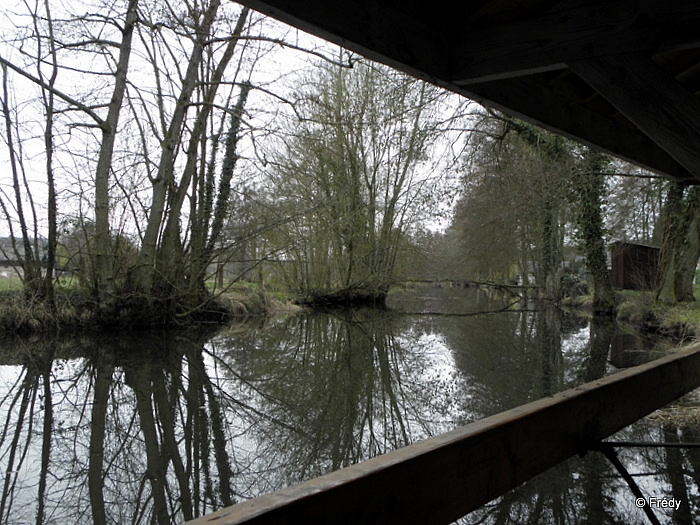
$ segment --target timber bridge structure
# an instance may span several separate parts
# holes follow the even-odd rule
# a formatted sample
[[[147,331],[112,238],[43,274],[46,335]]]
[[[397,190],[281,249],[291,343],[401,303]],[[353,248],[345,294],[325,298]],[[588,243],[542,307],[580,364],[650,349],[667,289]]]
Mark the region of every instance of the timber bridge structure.
[[[336,1],[300,0],[238,0],[245,5],[368,57],[443,87],[483,104],[606,152],[667,177],[690,184],[700,183],[700,3],[696,0],[449,0],[358,0]],[[437,524],[450,522],[573,455],[601,446],[601,440],[658,408],[700,386],[700,347],[695,346],[661,359],[462,427],[453,431],[287,489],[251,500],[195,520],[196,525],[363,523]]]

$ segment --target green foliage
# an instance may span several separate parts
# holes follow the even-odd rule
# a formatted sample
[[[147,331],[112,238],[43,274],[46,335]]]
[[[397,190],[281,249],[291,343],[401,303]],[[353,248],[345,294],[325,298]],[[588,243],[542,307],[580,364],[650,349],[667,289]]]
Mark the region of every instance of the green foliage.
[[[296,111],[298,118],[291,123],[290,136],[276,157],[272,179],[275,188],[273,198],[279,214],[289,219],[280,221],[275,241],[287,247],[284,262],[278,269],[292,289],[301,295],[334,293],[340,290],[354,290],[372,293],[385,293],[394,278],[399,250],[406,246],[405,235],[409,227],[432,209],[425,164],[429,147],[436,137],[437,116],[434,105],[441,95],[435,88],[376,65],[358,63],[351,69],[325,66],[299,84]]]
[[[617,319],[649,331],[662,333],[680,338],[690,338],[700,336],[700,305],[697,301],[671,304],[655,301],[654,291],[642,292],[625,290],[620,293],[621,300],[617,310]]]
[[[466,249],[465,262],[476,277],[504,280],[510,278],[513,267],[525,278],[533,271],[538,285],[545,287],[549,276],[561,262],[565,223],[570,217],[567,182],[565,175],[569,170],[569,145],[553,135],[498,115],[491,115],[483,120],[474,138],[474,150],[464,182],[463,197],[456,210],[453,227],[461,236]]]

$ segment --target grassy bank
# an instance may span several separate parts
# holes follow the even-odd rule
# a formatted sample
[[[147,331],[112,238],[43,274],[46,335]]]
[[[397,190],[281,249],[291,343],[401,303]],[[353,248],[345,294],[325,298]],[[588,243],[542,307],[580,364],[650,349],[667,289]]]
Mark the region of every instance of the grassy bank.
[[[293,303],[291,296],[282,292],[263,290],[256,285],[242,284],[229,287],[227,291],[215,296],[214,300],[224,308],[229,316],[236,317],[243,317],[257,315],[277,315],[297,312],[303,308]]]
[[[267,293],[255,286],[241,285],[231,287],[224,292],[212,295],[206,300],[194,305],[176,304],[167,301],[124,299],[120,302],[114,315],[108,321],[101,317],[98,307],[92,298],[77,290],[63,287],[56,290],[53,308],[44,301],[32,299],[20,289],[0,289],[0,332],[11,333],[57,332],[100,329],[108,327],[122,330],[160,328],[175,328],[203,324],[224,323],[235,318],[291,312],[299,309],[279,294]]]
[[[643,330],[659,333],[683,340],[700,336],[700,301],[680,303],[673,305],[666,305],[654,301],[654,292],[621,291],[618,296],[619,300],[617,311],[617,317],[619,321],[633,325]]]
[[[688,302],[670,305],[654,302],[654,291],[637,291],[623,290],[616,292],[616,320],[621,323],[630,325],[639,330],[668,336],[680,340],[686,340],[700,336],[700,301]],[[584,295],[571,299],[565,299],[562,304],[566,307],[588,312],[592,311],[593,296]],[[700,297],[700,285],[695,285],[695,296]]]

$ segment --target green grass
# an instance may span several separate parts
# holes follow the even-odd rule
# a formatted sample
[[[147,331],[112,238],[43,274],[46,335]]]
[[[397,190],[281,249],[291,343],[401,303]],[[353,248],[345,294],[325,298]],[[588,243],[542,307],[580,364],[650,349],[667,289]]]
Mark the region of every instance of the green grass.
[[[10,277],[0,277],[0,291],[11,291],[22,290],[23,286],[22,280],[16,276]]]
[[[682,303],[670,306],[658,305],[654,306],[656,311],[662,319],[662,326],[690,325],[694,329],[694,333],[700,334],[700,303],[696,301],[688,303]]]
[[[694,284],[693,287],[693,293],[696,298],[700,300],[700,284]]]
[[[676,334],[682,337],[700,335],[700,300],[670,305],[655,302],[655,293],[651,291],[636,291],[624,290],[618,292],[618,296],[621,300],[618,306],[618,319],[642,327],[668,333]],[[694,291],[697,298],[699,296],[700,286],[694,285]]]

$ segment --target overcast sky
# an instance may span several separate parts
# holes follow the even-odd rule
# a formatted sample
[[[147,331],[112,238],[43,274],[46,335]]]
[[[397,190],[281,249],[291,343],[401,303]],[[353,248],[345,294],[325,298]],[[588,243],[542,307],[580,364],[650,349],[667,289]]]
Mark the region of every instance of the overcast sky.
[[[260,53],[250,78],[257,89],[252,92],[247,105],[247,114],[250,126],[259,130],[271,129],[280,123],[278,112],[286,110],[281,99],[294,97],[289,88],[302,70],[310,68],[324,56],[337,60],[340,52],[338,47],[273,20],[267,19],[253,31],[282,40],[311,53],[293,50],[281,45],[269,45],[266,53]],[[39,216],[44,216],[46,198],[43,149],[43,116],[31,102],[39,93],[35,86],[15,73],[10,72],[11,102],[17,109],[23,135],[21,144],[25,151],[26,165]],[[88,139],[96,131],[65,126],[65,122],[57,125],[55,133],[57,148],[70,151],[56,156],[55,168],[59,181],[61,213],[78,213],[81,208],[77,194],[88,189],[76,186],[76,173],[91,165],[80,156],[89,155],[89,147],[81,147],[80,134]],[[27,5],[35,5],[16,0],[5,0],[6,9],[0,14],[0,55],[18,65],[30,61],[22,52],[31,54],[31,45],[17,43],[18,37],[31,31]],[[78,74],[62,69],[56,85],[68,94],[79,98],[88,92],[86,82],[94,82],[97,90],[100,84],[110,90],[111,78],[95,76],[88,80]],[[13,202],[8,152],[4,121],[0,133],[3,139],[0,143],[0,191],[6,192],[5,201]],[[51,1],[54,18],[58,19],[63,8],[79,13],[87,11],[86,3],[72,0]],[[151,80],[148,76],[140,78],[138,72],[145,65],[139,63],[140,54],[136,48],[129,67],[133,83],[145,85]],[[239,151],[254,163],[256,151],[248,141]],[[0,235],[8,235],[8,228],[4,217],[0,217]],[[227,4],[222,7],[234,13],[238,7]],[[41,220],[39,231],[45,235],[45,220]],[[31,73],[36,74],[36,66],[26,69]],[[264,131],[257,131],[258,138],[264,135]],[[92,67],[100,68],[99,62]],[[106,1],[109,6],[115,2]],[[85,67],[78,63],[75,67]]]

